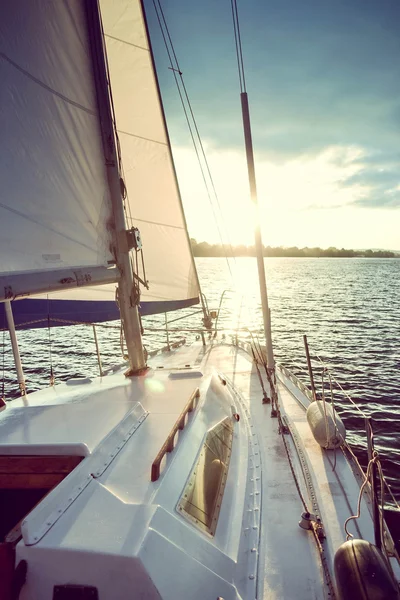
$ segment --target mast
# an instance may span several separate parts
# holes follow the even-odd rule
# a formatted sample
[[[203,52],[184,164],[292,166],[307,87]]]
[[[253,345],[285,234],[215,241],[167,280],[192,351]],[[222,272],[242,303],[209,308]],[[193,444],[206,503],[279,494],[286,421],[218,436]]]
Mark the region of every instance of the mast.
[[[251,199],[254,205],[256,214],[254,236],[258,270],[263,319],[264,331],[267,353],[267,364],[269,369],[274,369],[274,360],[272,344],[271,328],[270,311],[268,303],[268,297],[264,263],[262,239],[260,226],[259,209],[257,194],[255,172],[251,128],[249,110],[247,93],[242,91],[241,96],[242,113],[248,171]]]
[[[254,162],[253,148],[250,117],[243,62],[238,15],[236,0],[231,0],[239,74],[241,92],[240,96],[241,100],[242,114],[245,142],[248,173],[251,199],[254,205],[256,218],[254,234],[260,290],[262,309],[264,332],[266,342],[267,358],[267,365],[269,369],[273,370],[275,365],[272,344],[270,311],[268,303],[268,299],[263,252],[263,247],[261,233]]]
[[[97,0],[87,0],[87,9],[88,27],[92,51],[92,59],[94,71],[101,124],[106,168],[111,197],[115,229],[115,257],[121,276],[118,286],[118,300],[128,353],[130,368],[127,374],[132,375],[138,373],[146,367],[146,361],[141,336],[141,327],[138,309],[139,296],[135,291],[134,275],[129,250],[129,238],[126,224],[124,202],[122,195],[118,153],[116,148],[113,116],[111,104],[110,91],[101,19],[98,2]]]

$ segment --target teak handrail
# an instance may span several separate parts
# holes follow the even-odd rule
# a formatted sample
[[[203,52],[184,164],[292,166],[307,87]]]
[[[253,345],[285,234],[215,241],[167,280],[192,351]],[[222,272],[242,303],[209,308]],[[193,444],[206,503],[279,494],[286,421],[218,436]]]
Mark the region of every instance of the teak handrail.
[[[158,480],[160,475],[160,465],[163,458],[167,452],[171,452],[174,448],[174,437],[178,430],[183,430],[185,423],[185,416],[194,409],[195,403],[201,395],[198,387],[191,395],[189,400],[171,430],[166,440],[157,455],[151,466],[151,481],[154,482]]]

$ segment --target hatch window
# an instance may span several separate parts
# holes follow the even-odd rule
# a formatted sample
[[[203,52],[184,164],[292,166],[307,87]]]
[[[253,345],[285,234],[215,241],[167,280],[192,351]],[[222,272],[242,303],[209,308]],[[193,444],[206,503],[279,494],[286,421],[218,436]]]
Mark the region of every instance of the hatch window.
[[[230,461],[233,436],[233,419],[227,418],[208,431],[199,455],[177,507],[178,511],[186,516],[200,528],[213,536],[216,529]]]

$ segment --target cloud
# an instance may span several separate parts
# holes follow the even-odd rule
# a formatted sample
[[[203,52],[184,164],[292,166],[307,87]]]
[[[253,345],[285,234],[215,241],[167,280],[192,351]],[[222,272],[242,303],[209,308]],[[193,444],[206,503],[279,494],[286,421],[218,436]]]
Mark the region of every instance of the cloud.
[[[333,2],[286,0],[252,0],[240,6],[241,29],[256,160],[258,164],[289,167],[293,161],[315,162],[317,170],[319,158],[331,152],[329,160],[337,176],[337,201],[332,200],[332,182],[326,194],[321,184],[319,199],[313,207],[376,207],[397,208],[400,165],[399,141],[400,125],[400,62],[393,59],[400,53],[400,40],[397,29],[400,16],[400,3],[384,0],[375,3],[356,0]],[[167,17],[172,25],[172,35],[203,141],[212,151],[243,152],[244,146],[239,94],[231,22],[222,2],[191,3],[178,0],[166,6]],[[161,82],[173,143],[185,147],[189,139],[174,83],[167,64],[159,60]],[[161,42],[156,49],[156,58],[164,52]]]
[[[368,208],[374,208],[378,209],[382,208],[391,209],[395,209],[400,208],[400,188],[390,190],[383,190],[380,194],[376,194],[376,190],[372,190],[365,195],[361,195],[358,199],[353,202],[353,205],[357,207]]]
[[[400,207],[400,157],[398,152],[393,153],[383,152],[376,152],[355,158],[351,163],[360,170],[343,179],[340,183],[341,187],[346,188],[354,188],[356,197],[352,204],[357,207],[368,208],[380,208],[395,209]]]

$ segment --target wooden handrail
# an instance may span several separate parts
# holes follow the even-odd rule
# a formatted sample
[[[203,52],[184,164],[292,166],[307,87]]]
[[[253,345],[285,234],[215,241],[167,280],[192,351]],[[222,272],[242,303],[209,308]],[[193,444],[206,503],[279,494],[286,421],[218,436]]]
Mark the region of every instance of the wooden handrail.
[[[160,475],[160,465],[165,454],[171,452],[174,448],[174,437],[178,430],[183,430],[185,423],[185,418],[188,413],[193,411],[196,402],[201,395],[198,387],[191,395],[189,400],[172,428],[166,440],[157,455],[151,466],[151,481],[154,482],[158,480]]]

